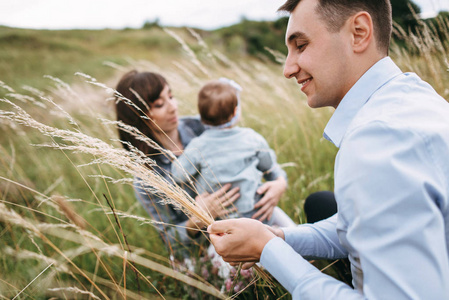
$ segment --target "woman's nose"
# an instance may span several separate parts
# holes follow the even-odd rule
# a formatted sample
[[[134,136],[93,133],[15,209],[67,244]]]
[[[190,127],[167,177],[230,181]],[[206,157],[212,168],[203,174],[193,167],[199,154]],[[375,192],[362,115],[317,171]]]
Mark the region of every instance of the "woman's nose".
[[[174,98],[170,100],[169,103],[169,107],[170,111],[171,111],[177,110],[178,107],[177,100]]]

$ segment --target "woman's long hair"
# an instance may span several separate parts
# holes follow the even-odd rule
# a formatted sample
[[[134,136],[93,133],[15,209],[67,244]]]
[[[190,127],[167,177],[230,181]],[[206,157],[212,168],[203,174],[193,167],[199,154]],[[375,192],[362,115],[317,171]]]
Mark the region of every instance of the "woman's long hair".
[[[117,92],[127,99],[133,102],[139,109],[123,101],[119,95],[116,95],[116,112],[117,120],[127,125],[134,127],[147,137],[161,145],[155,134],[155,128],[151,120],[147,119],[150,117],[150,108],[152,103],[159,98],[162,91],[167,84],[166,79],[159,74],[150,72],[140,72],[133,70],[122,76],[116,88]],[[158,153],[159,152],[145,142],[139,140],[133,135],[119,128],[118,130],[120,140],[129,143],[147,155]],[[123,145],[125,149],[129,150],[129,146],[125,142]]]

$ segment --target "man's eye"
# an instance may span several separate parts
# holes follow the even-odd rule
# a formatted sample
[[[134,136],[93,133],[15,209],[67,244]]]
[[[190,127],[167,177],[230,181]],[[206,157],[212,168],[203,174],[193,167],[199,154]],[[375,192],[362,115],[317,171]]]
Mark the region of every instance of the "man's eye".
[[[305,48],[307,44],[299,44],[298,43],[297,48],[299,51],[303,51]]]

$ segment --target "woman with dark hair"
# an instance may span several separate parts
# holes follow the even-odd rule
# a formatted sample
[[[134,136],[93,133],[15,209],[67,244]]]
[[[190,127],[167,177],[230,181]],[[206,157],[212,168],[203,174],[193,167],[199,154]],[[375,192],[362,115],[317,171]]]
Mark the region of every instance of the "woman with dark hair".
[[[158,74],[149,72],[138,72],[134,70],[123,75],[116,88],[117,94],[116,106],[117,120],[134,127],[161,147],[170,151],[177,157],[192,139],[202,134],[205,129],[198,117],[178,117],[177,100],[173,97],[170,87],[164,77]],[[157,225],[163,239],[169,249],[176,245],[188,245],[195,238],[200,236],[199,231],[193,229],[205,227],[199,220],[189,219],[185,214],[168,204],[161,204],[159,197],[146,191],[136,178],[134,186],[137,198],[153,219],[162,222]],[[277,165],[270,173],[265,176],[266,181],[257,192],[263,195],[259,203],[261,207],[253,217],[262,221],[270,218],[287,185],[285,172]],[[230,189],[230,184],[225,184],[223,187],[211,194],[198,195],[191,189],[184,187],[189,194],[196,199],[197,203],[211,213],[214,218],[223,217],[233,209],[228,208],[239,196],[238,188]],[[172,160],[160,150],[139,139],[134,135],[119,129],[119,136],[125,148],[129,150],[129,144],[151,157],[157,166],[150,166],[162,176],[170,181],[169,176]],[[121,100],[121,96],[131,101],[133,105],[128,104]],[[162,223],[175,225],[171,226],[162,225]]]

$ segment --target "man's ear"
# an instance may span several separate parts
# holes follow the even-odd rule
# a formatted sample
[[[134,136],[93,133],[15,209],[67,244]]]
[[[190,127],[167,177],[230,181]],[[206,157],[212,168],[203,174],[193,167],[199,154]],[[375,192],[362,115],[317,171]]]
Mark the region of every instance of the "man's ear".
[[[373,43],[375,43],[373,28],[373,24],[372,19],[369,13],[364,11],[360,11],[351,18],[351,31],[353,38],[353,42],[352,47],[355,53],[359,53],[363,52]]]

